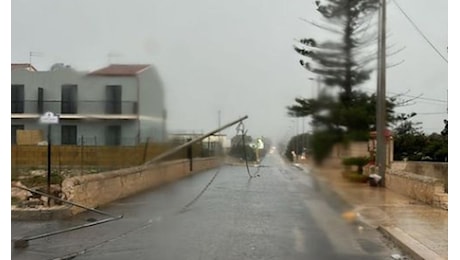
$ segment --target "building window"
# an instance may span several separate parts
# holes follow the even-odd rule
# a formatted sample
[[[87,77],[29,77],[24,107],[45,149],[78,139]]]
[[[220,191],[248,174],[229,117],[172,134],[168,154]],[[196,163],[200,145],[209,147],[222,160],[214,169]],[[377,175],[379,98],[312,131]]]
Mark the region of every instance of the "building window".
[[[77,85],[73,85],[65,84],[67,85],[62,85],[61,98],[61,113],[64,114],[76,114],[77,112]]]
[[[121,86],[119,85],[109,85],[107,86],[106,87],[106,113],[109,114],[121,114],[122,111],[121,106]]]
[[[113,125],[111,126],[107,126],[105,135],[106,145],[113,146],[117,146],[121,144],[121,126],[117,125]]]
[[[20,130],[24,130],[24,125],[11,125],[11,144],[17,144],[16,140],[17,138],[17,132],[15,131]]]
[[[61,144],[64,145],[76,145],[77,143],[77,126],[73,125],[65,125],[61,126]]]
[[[11,113],[24,113],[24,85],[11,85]]]

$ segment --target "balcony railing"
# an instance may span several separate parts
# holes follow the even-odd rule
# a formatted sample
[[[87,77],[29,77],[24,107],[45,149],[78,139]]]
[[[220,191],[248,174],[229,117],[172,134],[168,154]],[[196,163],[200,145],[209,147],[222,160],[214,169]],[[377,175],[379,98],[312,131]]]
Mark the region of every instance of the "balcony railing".
[[[137,115],[138,111],[137,102],[131,101],[114,102],[108,101],[83,101],[73,102],[51,101],[45,101],[41,102],[35,101],[26,101],[20,102],[15,102],[11,112],[13,114],[42,114],[47,111],[50,111],[62,115]]]

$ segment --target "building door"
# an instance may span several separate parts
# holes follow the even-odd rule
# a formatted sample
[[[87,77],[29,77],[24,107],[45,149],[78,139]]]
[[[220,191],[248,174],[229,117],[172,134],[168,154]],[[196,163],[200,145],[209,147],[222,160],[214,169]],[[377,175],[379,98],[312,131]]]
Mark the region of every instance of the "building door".
[[[11,113],[24,113],[24,85],[11,85]]]
[[[61,113],[64,114],[76,114],[77,112],[77,85],[71,85],[65,84],[67,85],[62,85],[61,94]]]
[[[121,103],[121,86],[119,85],[109,85],[107,86],[106,87],[106,113],[109,114],[121,114],[122,110]]]

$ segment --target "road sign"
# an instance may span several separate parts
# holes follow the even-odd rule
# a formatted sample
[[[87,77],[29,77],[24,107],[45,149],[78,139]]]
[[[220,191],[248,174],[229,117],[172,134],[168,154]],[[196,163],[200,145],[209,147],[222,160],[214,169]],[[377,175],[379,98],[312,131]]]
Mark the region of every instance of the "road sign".
[[[47,193],[50,194],[51,176],[51,125],[54,124],[58,124],[59,122],[59,116],[54,114],[53,112],[46,111],[40,118],[40,123],[49,125],[48,126],[48,132],[47,136],[48,142],[48,153],[47,169],[48,167],[47,176]],[[48,208],[50,205],[50,198],[48,198]]]
[[[52,112],[45,112],[40,118],[40,123],[47,124],[58,124],[59,122],[59,116],[56,115]]]

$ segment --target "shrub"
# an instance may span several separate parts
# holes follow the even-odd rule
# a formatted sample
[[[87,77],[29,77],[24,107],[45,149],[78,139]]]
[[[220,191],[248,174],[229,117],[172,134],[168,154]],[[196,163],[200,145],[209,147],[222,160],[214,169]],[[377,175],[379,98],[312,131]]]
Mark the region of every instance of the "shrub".
[[[357,182],[364,183],[368,181],[369,177],[370,176],[366,175],[360,174],[356,172],[351,172],[345,171],[341,174],[343,174],[343,177],[353,182]]]
[[[256,155],[254,149],[253,149],[248,145],[247,144],[244,148],[242,145],[237,145],[239,146],[232,146],[229,153],[230,156],[237,158],[245,159],[245,155],[246,156],[248,161],[256,161]]]
[[[342,160],[342,164],[345,166],[357,166],[358,170],[357,171],[358,174],[362,174],[363,172],[363,168],[365,165],[369,163],[370,159],[369,157],[347,157],[349,158],[345,158]]]
[[[30,187],[34,187],[46,185],[48,180],[47,181],[47,176],[31,176],[20,180],[25,186]],[[50,177],[50,184],[61,184],[64,178],[59,174],[52,172]]]

